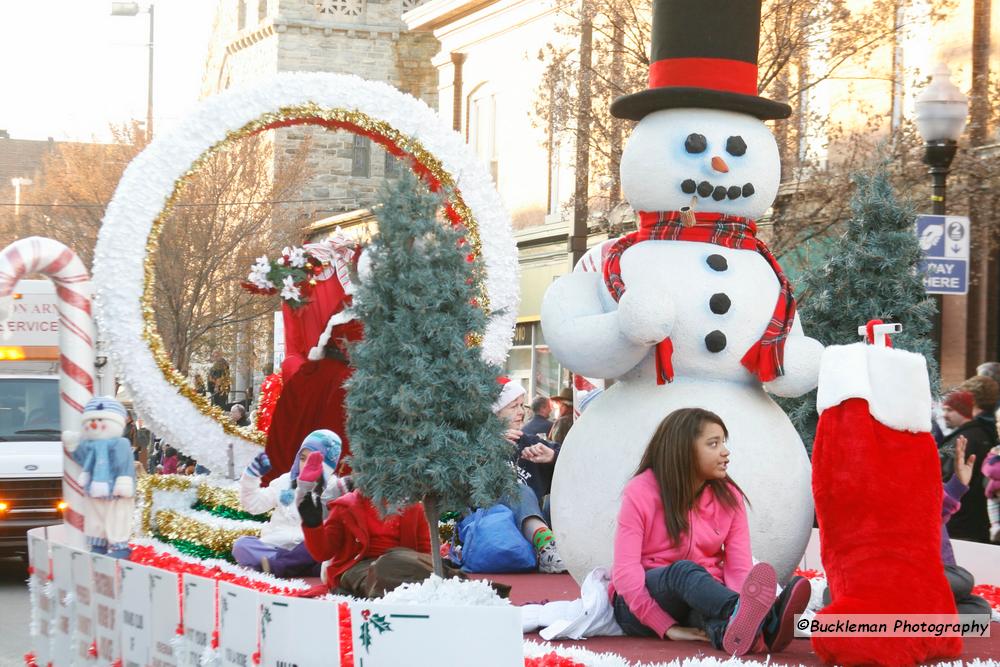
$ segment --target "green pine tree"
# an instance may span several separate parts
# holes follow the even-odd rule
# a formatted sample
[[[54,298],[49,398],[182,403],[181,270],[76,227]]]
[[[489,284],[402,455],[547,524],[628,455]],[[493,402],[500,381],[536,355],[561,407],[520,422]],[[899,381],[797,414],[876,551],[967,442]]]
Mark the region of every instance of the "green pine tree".
[[[491,410],[500,388],[496,380],[501,371],[481,359],[479,346],[469,342],[485,332],[486,316],[476,304],[483,267],[479,260],[467,261],[470,249],[464,228],[453,226],[435,216],[443,201],[409,174],[386,187],[378,216],[380,229],[369,247],[371,271],[356,294],[355,309],[365,327],[365,339],[353,348],[351,358],[355,371],[348,385],[348,431],[353,453],[352,466],[356,483],[377,506],[423,502],[430,530],[435,571],[443,575],[437,524],[442,511],[490,505],[513,492],[515,479],[509,463],[514,449],[503,437],[504,426]]]
[[[826,345],[859,342],[857,328],[873,319],[902,324],[903,332],[892,337],[893,347],[923,354],[927,360],[933,391],[937,391],[938,370],[930,334],[936,309],[935,301],[927,295],[916,269],[921,253],[915,231],[915,213],[912,204],[897,199],[884,166],[880,165],[873,172],[856,174],[853,178],[856,188],[850,203],[851,213],[846,230],[826,262],[805,271],[796,286],[797,292],[808,295],[800,304],[799,313],[807,334]],[[810,452],[818,420],[815,390],[804,396],[793,399],[780,399],[779,403],[789,415]]]

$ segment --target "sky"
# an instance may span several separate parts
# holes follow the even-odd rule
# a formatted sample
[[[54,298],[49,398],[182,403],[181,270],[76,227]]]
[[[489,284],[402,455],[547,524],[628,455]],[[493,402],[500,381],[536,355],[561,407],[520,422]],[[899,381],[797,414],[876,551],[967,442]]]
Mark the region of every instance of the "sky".
[[[6,129],[12,139],[47,139],[83,141],[106,141],[110,139],[109,125],[146,117],[149,15],[143,11],[136,16],[111,16],[111,0],[0,0],[0,129]],[[154,132],[159,133],[182,119],[197,101],[216,4],[215,0],[159,0],[155,3],[154,68]],[[149,2],[139,2],[144,10]]]

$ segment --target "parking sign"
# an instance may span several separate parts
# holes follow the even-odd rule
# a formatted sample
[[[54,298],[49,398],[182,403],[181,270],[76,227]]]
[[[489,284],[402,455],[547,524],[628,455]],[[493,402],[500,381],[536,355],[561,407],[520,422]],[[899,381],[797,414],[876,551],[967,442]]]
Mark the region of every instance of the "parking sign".
[[[961,216],[921,215],[916,218],[916,232],[923,256],[918,269],[922,276],[925,289],[928,294],[967,294],[968,285],[970,233],[971,229],[969,218]]]

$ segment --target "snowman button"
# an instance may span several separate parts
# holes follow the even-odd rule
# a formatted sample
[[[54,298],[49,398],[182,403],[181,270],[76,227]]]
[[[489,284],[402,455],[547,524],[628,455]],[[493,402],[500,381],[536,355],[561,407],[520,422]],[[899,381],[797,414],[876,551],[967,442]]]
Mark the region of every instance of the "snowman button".
[[[706,260],[709,267],[716,271],[726,271],[728,268],[728,262],[724,256],[717,254],[712,254]]]
[[[712,295],[709,303],[711,311],[715,314],[720,315],[727,313],[731,306],[731,299],[724,293],[717,293]]]
[[[725,334],[720,331],[716,330],[708,334],[705,338],[705,343],[708,350],[713,353],[721,352],[726,346],[727,343]]]

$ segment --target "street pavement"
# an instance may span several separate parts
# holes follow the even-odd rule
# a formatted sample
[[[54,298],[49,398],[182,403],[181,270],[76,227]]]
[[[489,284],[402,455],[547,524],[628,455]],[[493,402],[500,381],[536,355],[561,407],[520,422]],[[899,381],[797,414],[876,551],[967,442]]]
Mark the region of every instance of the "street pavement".
[[[21,558],[0,558],[0,667],[23,667],[23,655],[30,650],[29,624],[30,616],[30,603],[27,582],[27,566]]]

